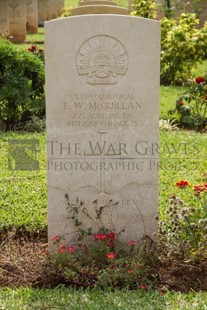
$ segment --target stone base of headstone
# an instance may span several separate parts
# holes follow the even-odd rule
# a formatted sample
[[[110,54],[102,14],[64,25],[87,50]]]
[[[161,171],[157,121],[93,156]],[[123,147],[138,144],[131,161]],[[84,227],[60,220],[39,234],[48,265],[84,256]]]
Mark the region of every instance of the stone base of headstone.
[[[89,0],[91,1],[87,1],[81,2],[80,1],[79,6],[92,5],[110,5],[117,6],[117,3],[115,2],[104,0]]]
[[[47,0],[38,0],[38,21],[39,25],[43,25],[44,23],[47,19]]]
[[[38,0],[28,0],[26,1],[27,7],[27,32],[33,34],[37,34],[38,32]]]
[[[72,16],[78,15],[97,14],[112,14],[125,15],[129,15],[129,10],[125,8],[117,6],[117,3],[110,0],[85,0],[81,2],[80,2],[78,7],[72,8],[71,11],[70,10]]]
[[[112,14],[123,15],[127,15],[129,14],[128,9],[121,7],[109,5],[87,5],[83,6],[80,6],[76,8],[71,9],[71,16],[79,15],[94,14]]]

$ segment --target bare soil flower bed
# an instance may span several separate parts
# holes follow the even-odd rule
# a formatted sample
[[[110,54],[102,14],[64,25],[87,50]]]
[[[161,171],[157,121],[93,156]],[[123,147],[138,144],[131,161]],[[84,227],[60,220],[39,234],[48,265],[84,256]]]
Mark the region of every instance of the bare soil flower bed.
[[[13,288],[22,286],[39,287],[54,287],[62,283],[62,278],[57,276],[52,278],[47,276],[47,273],[45,268],[45,264],[47,260],[48,251],[47,238],[30,238],[26,239],[22,237],[12,237],[8,234],[1,239],[0,250],[0,287],[11,287]],[[152,286],[156,289],[167,289],[176,291],[187,292],[192,289],[196,291],[207,290],[207,262],[201,262],[193,264],[189,264],[175,259],[174,257],[169,257],[165,252],[160,256],[160,260],[156,272],[158,280],[154,284],[152,280]]]

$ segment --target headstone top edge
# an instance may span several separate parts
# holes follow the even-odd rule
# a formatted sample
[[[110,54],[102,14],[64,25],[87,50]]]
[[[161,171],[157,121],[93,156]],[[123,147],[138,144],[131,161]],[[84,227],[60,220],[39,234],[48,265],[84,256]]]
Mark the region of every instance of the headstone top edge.
[[[112,19],[118,18],[143,21],[143,20],[146,21],[156,24],[161,25],[161,21],[152,19],[140,17],[128,15],[116,14],[87,14],[85,15],[78,15],[66,17],[61,18],[57,19],[49,20],[51,21],[46,21],[44,22],[44,26],[47,26],[56,23],[62,23],[68,20],[80,19],[80,18],[84,19],[89,18],[89,19],[93,18],[97,18],[101,19],[107,17],[114,18]]]

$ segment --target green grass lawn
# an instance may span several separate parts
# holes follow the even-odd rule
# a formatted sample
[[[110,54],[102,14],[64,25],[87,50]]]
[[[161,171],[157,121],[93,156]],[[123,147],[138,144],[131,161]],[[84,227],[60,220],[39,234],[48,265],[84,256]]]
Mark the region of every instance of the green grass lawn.
[[[16,290],[8,289],[0,290],[1,310],[18,310],[22,309],[27,310],[43,310],[47,309],[76,310],[140,310],[150,310],[203,310],[207,309],[207,303],[206,305],[207,296],[206,292],[183,294],[173,292],[169,292],[163,297],[159,291],[154,291],[144,292],[140,290],[134,291],[123,290],[107,291],[109,290],[101,291],[95,289],[91,290],[79,290],[69,289],[62,287],[51,290],[37,290],[29,288],[21,288]]]
[[[27,43],[31,43],[38,42],[38,44],[44,44],[44,29],[43,27],[39,27],[38,30],[38,34],[27,34]]]

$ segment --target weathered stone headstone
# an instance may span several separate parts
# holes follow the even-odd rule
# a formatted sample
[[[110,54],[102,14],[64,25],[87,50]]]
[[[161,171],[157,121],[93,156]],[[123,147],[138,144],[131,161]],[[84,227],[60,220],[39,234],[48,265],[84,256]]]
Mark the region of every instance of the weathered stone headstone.
[[[39,22],[40,24],[44,24],[44,22],[55,18],[58,16],[57,9],[57,5],[56,1],[58,0],[38,0],[38,16]]]
[[[11,36],[13,36],[13,41],[16,42],[23,43],[26,39],[26,1],[24,0],[9,0],[8,5],[9,3],[9,31]]]
[[[38,33],[38,0],[26,0],[26,2],[27,8],[26,6],[27,12],[27,30],[28,32],[33,34]]]
[[[78,17],[65,18],[45,23],[46,61],[46,78],[48,169],[48,211],[49,241],[53,236],[64,234],[69,243],[75,235],[73,231],[77,230],[68,218],[68,212],[75,206],[79,208],[78,216],[84,228],[93,227],[93,231],[97,232],[102,225],[117,232],[124,231],[121,235],[122,240],[139,240],[145,235],[152,236],[156,229],[156,222],[154,217],[157,213],[158,203],[158,144],[159,98],[160,22],[136,17],[113,15],[90,15]]]
[[[48,11],[48,15],[47,20],[49,20],[57,18],[58,15],[57,10],[57,5],[56,1],[58,0],[48,0],[47,7]]]
[[[8,11],[8,1],[6,0],[1,0],[0,3],[0,35],[4,35],[5,36],[9,34],[9,28]]]
[[[38,0],[38,18],[39,24],[43,25],[44,23],[47,19],[47,1],[49,0]]]

